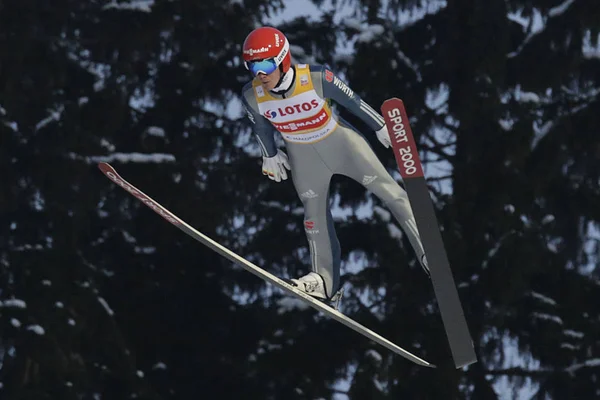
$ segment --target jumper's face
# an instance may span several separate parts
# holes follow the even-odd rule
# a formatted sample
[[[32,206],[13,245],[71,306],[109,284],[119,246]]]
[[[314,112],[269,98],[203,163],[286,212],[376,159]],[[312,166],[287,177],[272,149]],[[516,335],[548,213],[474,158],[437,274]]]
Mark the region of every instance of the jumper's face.
[[[271,90],[275,88],[281,77],[281,72],[279,68],[276,68],[274,71],[269,74],[259,73],[258,76],[264,89],[267,90]]]

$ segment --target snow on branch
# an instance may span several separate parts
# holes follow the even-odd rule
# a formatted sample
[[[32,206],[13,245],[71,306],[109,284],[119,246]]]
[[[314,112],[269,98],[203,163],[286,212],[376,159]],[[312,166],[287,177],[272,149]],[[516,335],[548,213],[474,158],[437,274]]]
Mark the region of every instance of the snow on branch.
[[[289,298],[285,297],[287,298],[282,298],[277,302],[279,307],[277,311],[279,315],[284,313],[296,310],[305,310],[309,308],[308,303],[299,299],[293,298]]]
[[[499,376],[510,376],[531,377],[547,376],[555,371],[551,369],[537,369],[533,370],[529,369],[525,369],[521,367],[510,367],[512,368],[498,369],[486,370],[485,373],[486,375]]]
[[[412,7],[407,8],[399,7],[391,2],[383,2],[388,3],[387,10],[383,12],[382,17],[393,20],[394,25],[404,29],[415,24],[429,16],[434,15],[447,8],[448,4],[447,0],[430,0],[426,1],[422,1]]]
[[[585,367],[600,367],[600,358],[595,358],[593,359],[589,359],[583,362],[584,363],[573,364],[572,366],[568,367],[565,369],[568,373],[572,374],[576,372],[578,370]]]
[[[577,339],[580,339],[584,337],[584,333],[570,329],[565,329],[563,332],[564,335],[567,336]]]
[[[37,324],[32,324],[34,325],[28,325],[25,329],[34,333],[41,336],[45,334],[45,329],[41,326]]]
[[[117,161],[122,163],[126,163],[130,162],[135,163],[154,163],[175,162],[176,160],[175,156],[171,154],[159,153],[144,154],[142,153],[132,152],[134,153],[113,153],[109,155],[101,156],[84,156],[73,153],[69,153],[69,157],[72,159],[82,160],[89,164],[101,162],[110,162]]]
[[[106,10],[108,9],[127,10],[146,12],[151,12],[151,8],[154,4],[154,0],[133,0],[126,2],[117,2],[116,0],[113,0],[102,8]]]
[[[543,16],[540,11],[535,10],[531,18],[526,18],[522,17],[522,10],[516,13],[508,13],[507,18],[523,25],[524,29],[528,29],[528,34],[518,48],[514,51],[507,54],[507,58],[513,58],[520,54],[526,45],[536,36],[542,33],[546,28],[548,21],[548,19],[557,17],[565,13],[568,9],[576,0],[566,0],[561,4],[549,10],[546,17]]]
[[[561,4],[557,6],[550,9],[548,13],[549,18],[550,17],[555,17],[565,13],[570,6],[576,1],[574,0],[566,0]]]
[[[571,106],[568,111],[565,113],[558,112],[553,120],[541,121],[534,121],[533,128],[535,135],[531,145],[533,150],[537,146],[541,139],[548,135],[549,132],[556,126],[557,126],[561,119],[572,116],[588,107],[596,98],[600,93],[600,88],[592,88],[586,91],[571,91],[563,86],[562,90],[570,96],[572,101],[578,102],[579,104],[575,106]],[[546,104],[551,104],[549,100]]]
[[[502,104],[508,104],[511,99],[515,101],[521,106],[531,108],[537,117],[532,123],[532,129],[534,134],[531,145],[532,150],[536,148],[541,140],[545,137],[560,123],[562,119],[570,117],[589,107],[596,99],[600,94],[600,88],[585,85],[571,88],[564,86],[560,87],[560,94],[555,94],[551,88],[546,89],[545,93],[536,93],[523,90],[519,84],[500,95]],[[563,107],[560,111],[551,113],[552,118],[543,118],[545,107],[560,105],[564,98],[563,94],[566,96],[570,105],[567,107]],[[498,122],[504,129],[510,130],[515,121],[510,115],[499,118]]]
[[[545,313],[534,312],[532,315],[534,318],[547,321],[553,322],[557,324],[562,325],[563,323],[562,319],[558,316]]]
[[[64,105],[60,105],[57,109],[53,110],[48,110],[49,112],[48,116],[41,120],[36,124],[35,129],[36,132],[55,121],[59,121],[64,110]]]
[[[525,369],[518,367],[512,367],[512,368],[489,370],[484,371],[486,375],[498,375],[517,376],[528,377],[545,376],[556,372],[556,369],[542,368],[534,370]],[[573,374],[577,371],[583,368],[589,368],[600,367],[600,358],[592,358],[580,363],[574,364],[564,369],[567,373]]]
[[[13,308],[18,308],[23,309],[27,308],[27,305],[25,301],[18,299],[6,299],[8,300],[0,301],[0,307]]]
[[[358,36],[357,41],[364,43],[369,43],[379,37],[384,33],[385,29],[382,25],[378,24],[374,24],[372,25],[368,25],[364,30],[363,28]]]
[[[396,50],[398,59],[408,68],[413,71],[416,77],[419,82],[423,80],[417,64],[410,59],[400,47],[400,46],[393,36],[393,30],[388,29],[386,36],[386,27],[379,24],[365,24],[358,19],[354,18],[349,18],[344,20],[343,25],[357,31],[356,43],[370,43],[383,37],[387,36],[389,42],[394,48]],[[393,63],[393,68],[396,68],[396,63]]]
[[[410,69],[415,73],[416,78],[418,82],[422,82],[422,76],[419,70],[417,65],[402,51],[397,43],[393,44],[395,45],[399,59]]]
[[[486,258],[482,261],[481,267],[484,269],[488,267],[489,263],[495,256],[502,246],[505,240],[512,235],[516,233],[516,231],[512,230],[511,230],[500,237],[496,242],[491,248],[488,253]]]
[[[595,41],[596,45],[592,45],[592,33],[588,30],[584,36],[582,46],[582,53],[584,58],[589,59],[595,58],[600,59],[600,35],[599,33]]]
[[[531,291],[530,293],[531,297],[532,297],[538,300],[543,303],[548,304],[552,306],[554,306],[557,304],[555,300],[554,300],[549,297],[534,291]]]
[[[110,317],[114,315],[114,312],[110,307],[104,298],[99,296],[98,299],[98,301],[102,306]]]

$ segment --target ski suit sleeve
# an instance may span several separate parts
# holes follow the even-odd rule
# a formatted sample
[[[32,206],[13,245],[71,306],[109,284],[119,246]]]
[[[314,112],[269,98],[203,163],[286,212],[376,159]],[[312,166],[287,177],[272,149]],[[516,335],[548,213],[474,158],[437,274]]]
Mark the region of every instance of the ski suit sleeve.
[[[311,77],[317,92],[321,97],[332,100],[345,108],[363,121],[371,128],[376,131],[382,128],[385,124],[383,117],[369,105],[365,102],[344,82],[335,75],[331,70],[324,66],[311,66]]]
[[[242,94],[242,101],[244,109],[248,119],[252,122],[254,135],[260,147],[261,151],[263,157],[274,157],[277,153],[277,148],[274,136],[275,131],[272,125],[258,110],[258,105],[254,96],[252,85],[250,84],[245,85]]]

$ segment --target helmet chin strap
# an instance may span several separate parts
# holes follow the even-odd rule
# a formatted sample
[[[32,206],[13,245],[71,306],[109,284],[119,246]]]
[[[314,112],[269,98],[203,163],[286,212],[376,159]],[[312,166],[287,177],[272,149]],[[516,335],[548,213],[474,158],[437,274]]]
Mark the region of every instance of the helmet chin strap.
[[[292,85],[294,81],[295,71],[294,67],[292,65],[284,75],[282,72],[281,76],[274,89],[270,90],[278,94],[288,91]],[[280,67],[280,71],[282,67],[280,64],[279,69]]]

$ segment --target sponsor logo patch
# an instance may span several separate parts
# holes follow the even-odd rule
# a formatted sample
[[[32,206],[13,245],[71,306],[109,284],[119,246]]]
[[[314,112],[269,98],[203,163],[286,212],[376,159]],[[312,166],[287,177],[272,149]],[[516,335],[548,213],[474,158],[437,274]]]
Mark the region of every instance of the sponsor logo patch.
[[[304,222],[306,233],[311,234],[318,234],[320,230],[316,229],[316,225],[314,222],[314,221],[308,220]]]
[[[334,78],[334,73],[327,69],[325,71],[325,80],[329,82],[332,82]]]
[[[277,115],[276,111],[272,110],[267,110],[266,112],[265,110],[264,116],[269,119],[275,118]]]
[[[295,104],[281,108],[277,108],[277,112],[270,110],[266,111],[270,113],[275,113],[270,116],[264,115],[268,118],[273,118],[277,116],[277,115],[282,116],[286,116],[298,113],[310,111],[318,107],[319,103],[315,98],[309,102],[306,102]]]
[[[248,54],[249,56],[253,56],[254,54],[258,54],[263,53],[268,51],[270,49],[267,47],[262,47],[258,49],[252,49],[252,48],[245,50],[244,49],[244,54]]]
[[[333,84],[336,86],[344,93],[350,98],[354,98],[354,94],[353,92],[343,81],[336,77],[335,76]]]
[[[277,130],[283,133],[287,133],[294,132],[298,130],[318,128],[324,126],[327,122],[329,118],[328,112],[324,109],[315,116],[287,123],[273,123],[273,124]]]
[[[305,192],[300,195],[303,198],[308,198],[306,199],[314,198],[318,197],[318,194],[316,193],[311,189]]]
[[[301,86],[305,86],[308,85],[309,81],[308,79],[308,75],[304,74],[300,76],[300,80]]]
[[[377,176],[370,176],[366,175],[363,177],[362,184],[364,185],[368,185],[377,179]]]

